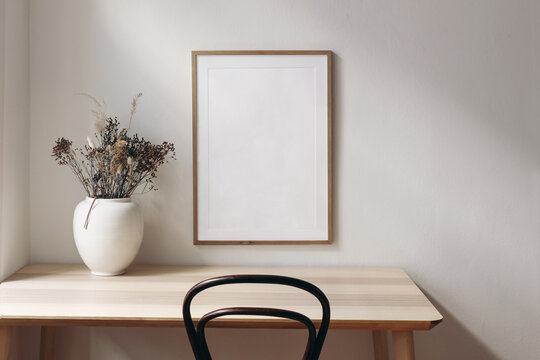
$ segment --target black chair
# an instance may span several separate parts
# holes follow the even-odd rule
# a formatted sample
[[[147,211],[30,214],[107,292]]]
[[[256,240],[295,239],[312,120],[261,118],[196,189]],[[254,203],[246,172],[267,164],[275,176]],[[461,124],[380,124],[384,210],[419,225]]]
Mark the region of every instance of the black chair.
[[[196,360],[212,360],[205,337],[205,327],[210,320],[223,316],[234,315],[253,315],[285,318],[300,322],[308,328],[308,340],[304,354],[303,360],[318,360],[329,325],[330,317],[330,308],[328,299],[318,287],[306,281],[290,277],[271,275],[228,275],[208,279],[200,282],[190,289],[186,294],[183,305],[183,316],[186,329]],[[193,298],[202,291],[209,288],[221,285],[240,283],[277,284],[290,286],[302,289],[314,295],[320,301],[323,311],[318,333],[312,320],[300,313],[283,309],[252,307],[232,307],[217,309],[206,314],[199,319],[196,329],[192,318],[190,308]]]

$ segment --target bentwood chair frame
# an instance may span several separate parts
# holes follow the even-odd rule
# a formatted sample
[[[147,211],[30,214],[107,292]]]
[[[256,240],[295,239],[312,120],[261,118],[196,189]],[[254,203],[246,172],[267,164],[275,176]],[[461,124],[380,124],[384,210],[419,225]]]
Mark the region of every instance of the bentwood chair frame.
[[[205,327],[209,321],[219,317],[233,315],[254,315],[284,318],[294,320],[305,325],[308,330],[308,340],[304,354],[303,360],[315,360],[319,358],[328,329],[330,320],[330,306],[326,295],[316,286],[306,281],[290,277],[274,275],[228,275],[212,278],[199,282],[188,291],[185,297],[183,305],[183,316],[186,329],[196,360],[212,360],[205,337]],[[193,298],[202,291],[212,287],[229,284],[238,284],[241,283],[266,284],[274,284],[290,286],[305,290],[317,298],[322,307],[322,318],[318,333],[312,320],[300,313],[288,310],[273,308],[249,307],[230,307],[218,309],[207,313],[199,319],[195,328],[190,309]]]

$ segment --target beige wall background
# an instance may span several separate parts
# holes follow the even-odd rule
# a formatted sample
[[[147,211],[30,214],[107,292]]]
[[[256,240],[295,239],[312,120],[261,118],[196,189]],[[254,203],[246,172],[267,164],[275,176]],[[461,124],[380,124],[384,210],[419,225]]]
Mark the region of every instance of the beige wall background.
[[[168,140],[177,144],[178,160],[162,168],[158,180],[160,191],[135,198],[145,211],[145,239],[137,263],[192,264],[343,265],[382,265],[404,267],[445,315],[444,323],[428,333],[416,334],[418,359],[536,359],[540,350],[540,110],[540,4],[533,0],[512,1],[342,0],[127,1],[41,0],[20,1],[3,0],[1,4],[15,3],[29,26],[29,43],[24,28],[12,33],[6,31],[13,16],[4,16],[2,58],[4,91],[8,75],[23,85],[29,76],[30,122],[26,125],[23,105],[16,132],[7,126],[7,106],[3,106],[2,183],[7,190],[23,189],[15,199],[22,209],[15,218],[24,225],[17,254],[28,255],[31,262],[80,262],[72,238],[71,219],[74,206],[85,196],[67,169],[57,167],[49,154],[55,138],[65,135],[81,145],[93,129],[87,100],[72,94],[85,91],[108,100],[110,112],[126,120],[131,96],[140,91],[145,92],[132,130],[154,141]],[[192,245],[191,84],[190,51],[199,49],[328,49],[335,52],[334,84],[335,244],[328,246],[220,246],[196,247]],[[58,359],[191,359],[183,329],[63,328],[57,338]],[[251,359],[251,354],[240,355],[240,344],[247,344],[247,351],[264,348],[262,359],[288,359],[303,336],[301,332],[265,330],[214,330],[211,341],[224,359]],[[369,332],[330,331],[323,359],[350,359],[371,356]],[[38,346],[37,329],[24,330],[14,357],[32,359]],[[18,70],[29,60],[29,72],[14,73],[7,66],[7,41],[28,45],[29,55],[19,52]],[[14,185],[5,171],[10,140],[19,145],[23,166]],[[14,269],[20,263],[3,254],[2,265]],[[1,235],[2,255],[14,237]],[[11,90],[23,104],[26,94],[24,90]],[[12,221],[2,212],[2,229]],[[2,204],[13,194],[3,191]],[[9,96],[1,92],[4,103]]]
[[[0,0],[0,281],[28,262],[30,255],[29,228],[29,155],[30,150],[29,135],[30,126],[29,103],[29,1]],[[20,344],[23,334],[16,330],[13,341]],[[13,357],[18,359],[22,354],[19,346],[14,348]]]
[[[13,0],[0,0],[0,184],[0,280],[28,262],[29,258],[29,154],[30,150],[29,135],[30,124],[29,107],[29,2]]]

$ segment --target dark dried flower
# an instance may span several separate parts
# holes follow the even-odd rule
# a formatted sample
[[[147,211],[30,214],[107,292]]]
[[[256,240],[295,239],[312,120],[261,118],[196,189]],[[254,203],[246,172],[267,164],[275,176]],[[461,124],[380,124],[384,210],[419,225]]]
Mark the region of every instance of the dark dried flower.
[[[68,164],[68,157],[72,155],[72,151],[71,146],[72,146],[72,142],[64,138],[60,138],[56,140],[56,144],[53,148],[53,156],[57,162],[57,163],[61,165],[65,165]]]

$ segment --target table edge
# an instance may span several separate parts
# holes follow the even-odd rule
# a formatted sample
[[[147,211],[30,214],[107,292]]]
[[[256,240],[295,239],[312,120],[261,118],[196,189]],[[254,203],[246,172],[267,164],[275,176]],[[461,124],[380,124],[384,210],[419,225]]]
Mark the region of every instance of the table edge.
[[[114,327],[184,327],[183,319],[131,318],[81,318],[43,317],[39,318],[25,317],[4,317],[0,319],[0,326],[81,326]],[[351,330],[355,329],[374,330],[430,330],[444,320],[443,318],[431,321],[398,321],[392,320],[386,321],[360,320],[331,320],[330,325],[330,329],[336,329]],[[302,328],[304,327],[296,322],[284,319],[259,319],[255,320],[237,319],[221,319],[210,322],[208,326],[218,328]],[[319,322],[315,321],[317,327]]]

